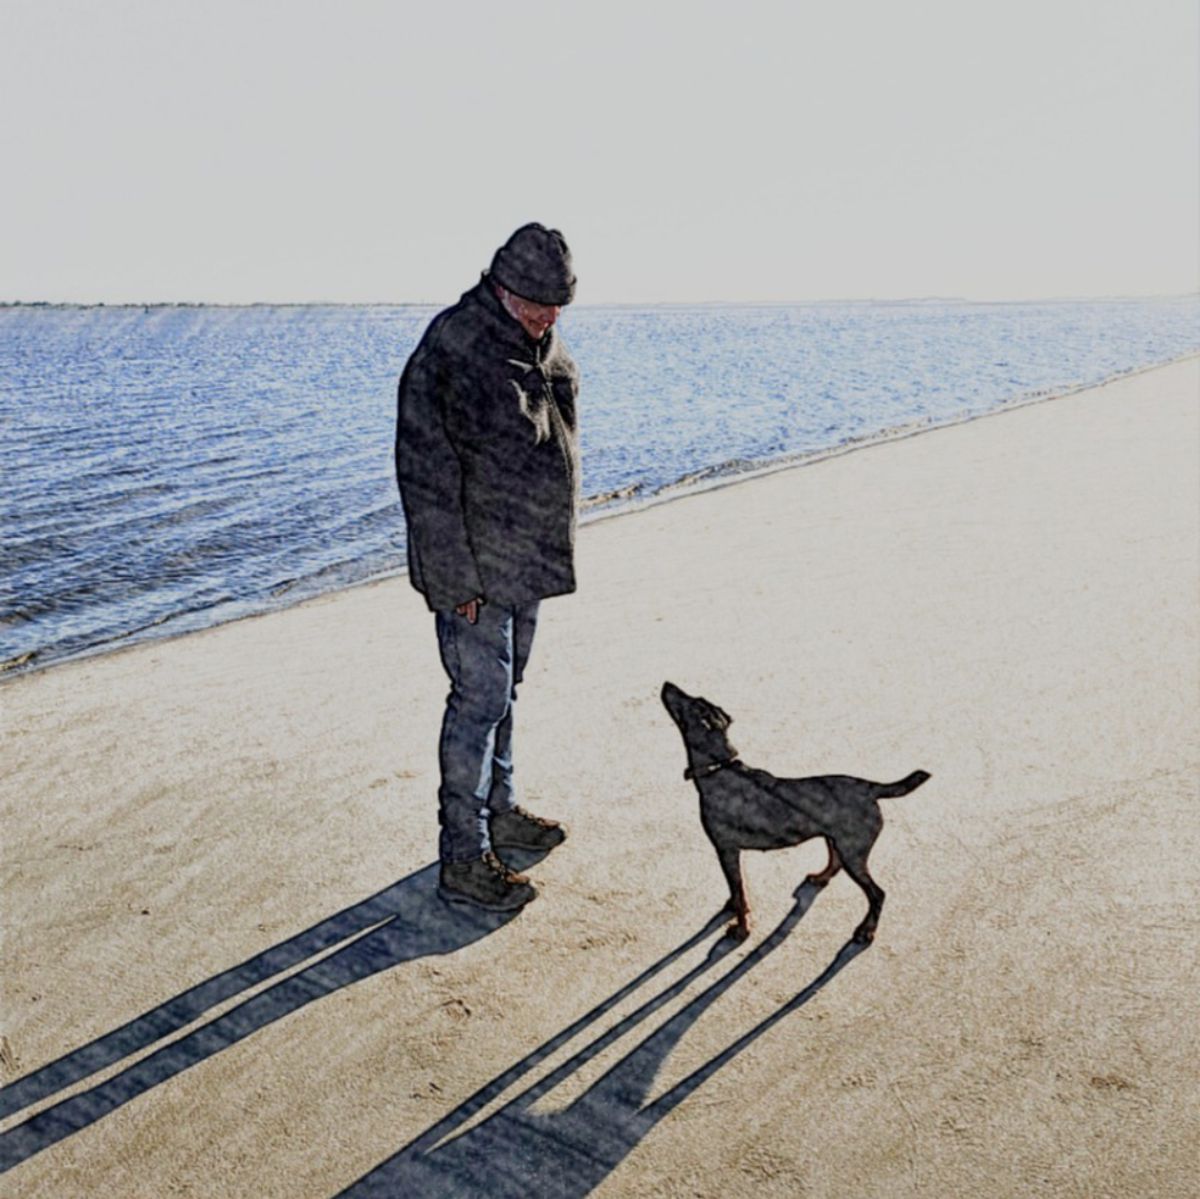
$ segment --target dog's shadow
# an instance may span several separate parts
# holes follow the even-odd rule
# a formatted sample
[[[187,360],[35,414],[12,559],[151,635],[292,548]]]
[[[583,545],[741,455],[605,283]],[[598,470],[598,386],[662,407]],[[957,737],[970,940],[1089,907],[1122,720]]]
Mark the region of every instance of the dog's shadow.
[[[678,996],[736,946],[728,937],[716,942],[704,960],[546,1076],[476,1124],[455,1135],[515,1081],[600,1013],[646,981],[645,973],[586,1017],[492,1081],[456,1109],[340,1194],[338,1199],[387,1199],[404,1194],[440,1199],[481,1194],[498,1197],[538,1196],[542,1199],[580,1199],[607,1177],[660,1120],[760,1036],[806,1003],[866,946],[851,941],[845,944],[826,969],[788,1002],[653,1102],[646,1103],[661,1065],[686,1033],[712,1004],[784,942],[820,891],[807,883],[796,889],[796,903],[770,935],[741,961],[631,1050],[569,1106],[549,1114],[533,1111],[534,1105],[601,1052]],[[653,970],[695,945],[722,921],[718,916]]]
[[[645,1103],[662,1062],[706,1009],[785,940],[819,892],[807,883],[796,890],[796,903],[776,929],[734,967],[640,1043],[567,1108],[547,1115],[532,1110],[537,1101],[692,985],[737,946],[727,938],[718,939],[701,962],[543,1078],[477,1124],[458,1132],[513,1084],[725,924],[725,914],[717,914],[689,938],[514,1065],[343,1193],[356,1199],[371,1196],[539,1195],[554,1199],[584,1196],[613,1170],[658,1121],[761,1034],[806,1002],[864,947],[848,942],[822,974],[780,1009],[651,1104]],[[436,895],[436,867],[430,866],[171,1000],[0,1090],[0,1116],[14,1115],[148,1049],[153,1050],[111,1076],[40,1111],[0,1135],[0,1173],[86,1127],[163,1082],[311,1002],[393,966],[427,956],[450,954],[497,930],[513,916],[445,905]],[[190,1031],[183,1031],[218,1007],[224,1010]],[[534,855],[513,864],[526,869]]]
[[[0,1089],[0,1118],[10,1117],[154,1045],[249,991],[254,993],[183,1036],[164,1045],[100,1083],[38,1112],[0,1136],[0,1173],[87,1126],[150,1089],[311,1002],[393,966],[425,957],[450,954],[501,928],[515,913],[495,914],[474,908],[448,905],[436,895],[437,866],[431,865],[225,972],[194,987],[115,1030]],[[514,864],[526,869],[539,855],[513,855]]]

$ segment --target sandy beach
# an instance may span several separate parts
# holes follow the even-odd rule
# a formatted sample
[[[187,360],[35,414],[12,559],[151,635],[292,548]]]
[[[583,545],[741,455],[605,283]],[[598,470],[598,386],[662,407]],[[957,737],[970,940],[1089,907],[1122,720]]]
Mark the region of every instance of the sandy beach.
[[[518,709],[517,751],[526,805],[569,823],[569,841],[531,870],[543,894],[512,920],[450,912],[434,895],[436,740],[445,688],[428,611],[402,576],[288,610],[31,674],[3,684],[3,1100],[0,1151],[9,1196],[585,1196],[1182,1196],[1195,1194],[1200,1097],[1196,894],[1200,885],[1200,360],[1194,359],[1063,397],[587,524],[579,536],[579,594],[547,602]],[[723,884],[659,689],[667,678],[722,705],[744,761],[784,776],[841,772],[890,781],[923,767],[932,781],[889,806],[871,867],[889,896],[873,947],[846,945],[866,903],[844,874],[818,894],[796,884],[825,861],[821,843],[746,858],[756,929],[743,945],[722,937]]]

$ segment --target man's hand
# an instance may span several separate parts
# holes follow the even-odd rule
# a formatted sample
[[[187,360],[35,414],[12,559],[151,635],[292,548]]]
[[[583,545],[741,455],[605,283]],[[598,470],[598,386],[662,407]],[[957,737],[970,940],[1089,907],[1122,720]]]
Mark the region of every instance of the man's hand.
[[[457,614],[466,618],[471,625],[476,624],[478,617],[478,610],[484,601],[482,597],[477,597],[467,602],[457,606],[455,610]]]

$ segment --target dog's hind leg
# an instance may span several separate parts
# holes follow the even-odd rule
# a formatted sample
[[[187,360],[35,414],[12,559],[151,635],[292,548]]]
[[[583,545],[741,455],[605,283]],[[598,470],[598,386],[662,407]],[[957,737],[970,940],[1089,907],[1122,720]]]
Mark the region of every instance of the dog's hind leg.
[[[872,878],[867,868],[866,855],[841,856],[847,872],[866,894],[869,904],[868,914],[856,929],[853,935],[854,942],[865,944],[873,940],[886,893]]]
[[[736,919],[726,930],[727,934],[739,941],[747,938],[750,930],[749,921],[749,906],[740,865],[740,852],[737,848],[727,849],[718,848],[717,852],[720,864],[730,888],[731,896],[728,907],[734,914]]]
[[[826,868],[822,872],[809,874],[805,879],[805,883],[821,887],[825,886],[842,868],[842,863],[832,841],[826,838],[829,858]]]

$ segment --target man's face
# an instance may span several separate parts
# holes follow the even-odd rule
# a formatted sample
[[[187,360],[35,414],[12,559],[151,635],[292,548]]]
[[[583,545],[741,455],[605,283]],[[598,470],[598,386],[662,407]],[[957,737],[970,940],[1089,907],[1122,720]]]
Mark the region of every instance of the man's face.
[[[500,289],[506,308],[533,340],[540,340],[555,323],[561,312],[561,306],[539,304],[519,296],[506,289]]]

